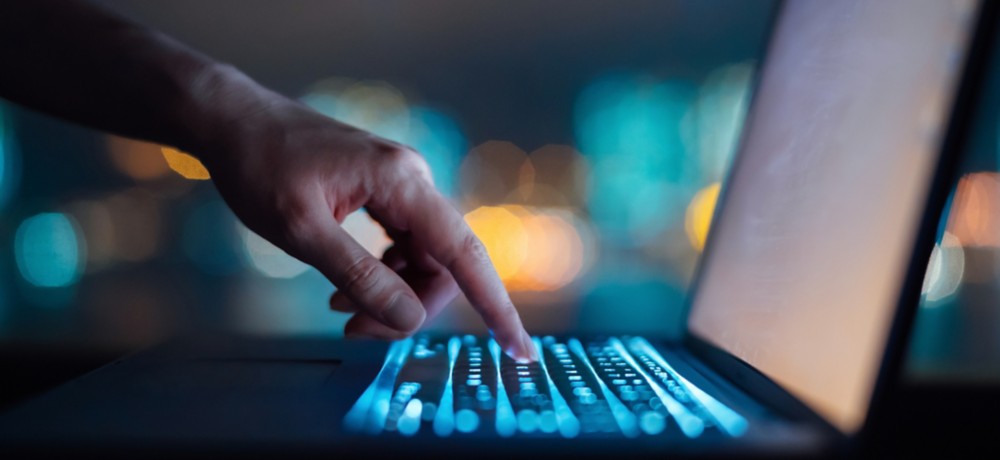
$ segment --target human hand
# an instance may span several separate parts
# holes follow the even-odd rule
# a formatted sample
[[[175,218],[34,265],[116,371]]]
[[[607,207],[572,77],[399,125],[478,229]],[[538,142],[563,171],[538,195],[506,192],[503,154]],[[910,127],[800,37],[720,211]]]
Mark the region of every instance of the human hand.
[[[457,295],[460,287],[508,355],[521,361],[537,359],[537,352],[483,246],[454,207],[434,188],[427,162],[412,149],[325,117],[297,102],[257,87],[249,103],[229,104],[242,107],[243,115],[212,127],[213,132],[197,148],[221,195],[247,227],[297,258],[319,269],[338,289],[330,300],[331,309],[353,313],[344,330],[345,335],[397,339],[406,337],[439,312]],[[340,226],[346,216],[362,207],[384,228],[394,244],[377,260],[362,247]]]

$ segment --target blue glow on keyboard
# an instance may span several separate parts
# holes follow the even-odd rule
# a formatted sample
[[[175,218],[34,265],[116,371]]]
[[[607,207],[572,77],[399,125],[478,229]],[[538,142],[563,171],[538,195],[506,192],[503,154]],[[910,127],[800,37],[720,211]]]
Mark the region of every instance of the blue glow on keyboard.
[[[629,341],[630,347],[636,349],[650,357],[661,367],[676,380],[681,382],[685,387],[703,406],[711,415],[721,430],[732,436],[740,436],[745,433],[748,427],[748,421],[743,417],[696,386],[692,384],[680,374],[674,370],[649,342],[639,336]]]
[[[377,375],[344,417],[344,429],[353,432],[401,436],[448,436],[601,437],[677,436],[694,438],[709,430],[721,435],[742,436],[748,429],[748,420],[685,378],[644,338],[632,337],[583,341],[573,338],[563,341],[550,337],[532,339],[541,359],[536,363],[518,363],[505,355],[495,340],[468,335],[441,339],[420,336],[392,343]]]
[[[345,417],[345,427],[352,431],[363,431],[376,435],[384,429],[394,385],[398,374],[406,360],[414,341],[411,337],[400,341],[394,342],[390,347],[382,367],[371,385],[366,390]]]
[[[448,342],[448,369],[447,378],[444,389],[433,424],[433,430],[438,436],[445,437],[451,434],[456,425],[455,415],[453,409],[453,380],[454,368],[463,342],[458,337],[452,337]]]
[[[691,438],[699,436],[704,431],[704,422],[681,404],[660,387],[653,379],[634,359],[621,341],[613,337],[610,341],[611,346],[620,353],[621,357],[630,365],[637,370],[644,379],[652,388],[669,413],[674,417],[683,433]]]
[[[489,350],[494,361],[497,374],[497,402],[495,427],[498,434],[503,437],[508,437],[514,435],[518,428],[518,422],[516,418],[501,376],[501,364],[502,354],[499,345],[492,337],[489,341]]]
[[[397,430],[405,436],[411,436],[415,434],[419,431],[421,422],[421,415],[423,411],[423,407],[422,402],[418,399],[411,399],[406,406],[402,415],[397,423]]]
[[[537,337],[533,339],[539,358],[540,356],[539,364],[543,371],[546,377],[548,385],[552,389],[550,398],[554,407],[554,412],[558,430],[563,437],[570,438],[576,437],[579,433],[580,429],[580,423],[557,388],[548,370],[546,362],[544,350],[541,342]]]
[[[569,347],[585,364],[597,381],[604,397],[607,400],[615,419],[623,434],[628,437],[635,437],[639,435],[639,428],[635,414],[619,400],[599,376],[586,354],[586,352],[581,342],[575,338],[569,340]]]
[[[640,424],[642,431],[650,435],[660,434],[666,427],[666,420],[663,415],[655,411],[648,411],[643,413],[640,419]]]
[[[479,425],[479,417],[477,413],[470,409],[462,409],[457,412],[455,416],[455,425],[458,431],[465,433],[469,433],[475,431]]]

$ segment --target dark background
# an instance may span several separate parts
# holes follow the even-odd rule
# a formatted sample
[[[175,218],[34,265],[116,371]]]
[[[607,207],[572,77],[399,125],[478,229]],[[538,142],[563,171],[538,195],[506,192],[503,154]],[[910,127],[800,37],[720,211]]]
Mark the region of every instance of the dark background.
[[[239,68],[266,86],[377,133],[423,145],[441,186],[467,214],[489,205],[512,213],[480,214],[486,232],[537,216],[554,216],[573,229],[587,257],[540,267],[523,256],[506,280],[530,330],[553,332],[611,326],[629,332],[676,334],[688,283],[699,253],[689,214],[710,205],[699,201],[699,193],[721,179],[740,125],[751,75],[759,62],[774,3],[762,1],[335,1],[169,1],[108,0],[102,3]],[[0,408],[124,354],[179,334],[212,331],[264,335],[339,335],[345,316],[327,311],[326,300],[333,288],[315,272],[271,252],[255,260],[250,240],[207,181],[188,180],[168,168],[159,147],[129,143],[0,101],[0,341]],[[996,403],[994,387],[1000,380],[1000,178],[998,167],[1000,69],[991,68],[989,81],[947,213],[943,215],[934,272],[921,306],[907,364],[908,398],[897,404],[907,419],[947,417],[996,428],[999,424],[961,411]],[[74,249],[34,269],[70,275],[56,286],[37,285],[20,257],[19,229],[34,216],[56,213],[71,224]],[[526,155],[553,143],[574,151],[546,170],[534,155],[532,186],[548,185],[561,199],[520,193]],[[481,325],[461,298],[433,327],[481,331]],[[377,249],[382,235],[361,216],[352,234]],[[925,389],[944,387],[960,399],[937,407]],[[529,274],[567,269],[560,282],[544,285]],[[494,255],[513,251],[510,241],[484,239]],[[141,160],[130,170],[113,152],[115,148]],[[380,113],[409,113],[407,130]],[[550,170],[583,171],[569,181]],[[67,237],[49,228],[41,242]],[[606,101],[621,99],[634,104],[620,110]],[[633,205],[640,198],[654,200],[645,211]],[[418,108],[428,108],[439,118],[420,118]],[[483,147],[493,140],[511,143],[493,150]],[[651,126],[668,134],[644,138]],[[415,134],[420,122],[432,134]],[[71,72],[63,84],[74,86]]]

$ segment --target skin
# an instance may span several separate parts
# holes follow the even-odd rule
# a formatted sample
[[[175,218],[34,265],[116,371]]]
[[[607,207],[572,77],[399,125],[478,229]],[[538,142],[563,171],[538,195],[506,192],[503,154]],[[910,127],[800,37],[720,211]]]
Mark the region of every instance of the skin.
[[[246,226],[295,257],[319,269],[338,289],[330,300],[330,309],[353,313],[343,332],[350,337],[402,338],[411,335],[446,306],[462,290],[505,351],[520,362],[538,359],[535,349],[483,246],[457,210],[434,188],[426,161],[415,150],[323,116],[298,102],[266,89],[233,67],[219,63],[163,35],[92,4],[76,0],[0,1],[0,58],[5,70],[0,73],[0,97],[39,111],[94,128],[177,147],[198,157],[207,167],[220,194]],[[381,224],[394,243],[379,260],[362,248],[340,225],[346,216],[362,207]]]

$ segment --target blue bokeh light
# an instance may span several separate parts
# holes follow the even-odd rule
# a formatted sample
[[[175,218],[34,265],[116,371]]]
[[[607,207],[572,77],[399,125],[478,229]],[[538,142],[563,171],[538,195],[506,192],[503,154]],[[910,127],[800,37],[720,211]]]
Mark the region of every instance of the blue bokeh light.
[[[625,245],[642,242],[634,240],[637,228],[647,235],[654,235],[676,219],[699,184],[698,161],[684,141],[681,125],[697,94],[697,86],[684,81],[659,81],[639,75],[617,74],[598,79],[587,87],[578,98],[575,110],[575,136],[580,151],[593,159],[594,171],[588,204],[593,219],[610,241]]]
[[[455,427],[459,432],[466,433],[470,433],[476,430],[479,425],[479,416],[475,411],[468,409],[460,409],[455,415]]]
[[[439,111],[430,108],[417,106],[410,109],[411,120],[409,135],[401,141],[412,147],[423,155],[431,169],[435,184],[440,191],[448,196],[452,196],[455,190],[455,177],[461,161],[461,157],[468,148],[468,143],[457,123],[450,117]]]
[[[19,155],[15,147],[12,130],[8,121],[7,114],[1,103],[0,105],[0,209],[3,209],[12,196],[19,181],[20,169]]]
[[[186,220],[182,229],[181,244],[184,253],[202,272],[214,275],[228,275],[240,271],[243,267],[242,248],[238,247],[240,240],[235,225],[236,217],[221,199],[213,199],[197,207]]]
[[[300,98],[302,102],[319,112],[330,117],[408,146],[421,153],[429,164],[437,188],[448,197],[455,193],[456,174],[462,157],[468,149],[468,142],[459,125],[452,117],[439,110],[427,106],[409,105],[401,93],[395,88],[383,82],[354,82],[344,79],[332,79],[318,83],[315,89]]]
[[[17,265],[23,278],[32,285],[45,288],[65,287],[76,283],[80,278],[83,267],[85,244],[80,237],[80,233],[75,225],[67,215],[60,213],[42,213],[26,219],[16,230],[14,251]]]

